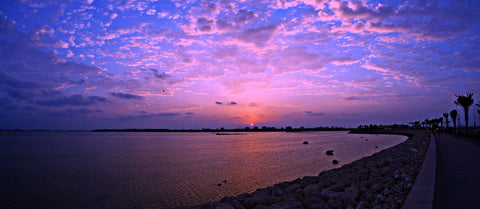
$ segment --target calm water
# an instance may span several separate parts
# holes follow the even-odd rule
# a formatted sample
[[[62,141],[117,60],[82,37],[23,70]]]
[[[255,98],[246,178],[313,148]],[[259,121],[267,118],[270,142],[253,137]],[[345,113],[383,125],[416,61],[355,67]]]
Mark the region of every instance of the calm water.
[[[249,192],[284,181],[290,181],[300,177],[317,175],[322,171],[334,168],[330,161],[337,159],[340,163],[337,167],[397,144],[405,140],[405,136],[350,134],[346,132],[316,132],[294,133],[277,132],[259,133],[247,133],[243,135],[216,135],[212,133],[101,133],[75,132],[0,132],[0,205],[5,208],[165,208],[183,205],[192,205],[210,201],[216,201],[225,196],[231,196]],[[335,149],[335,156],[325,156],[325,150]],[[302,141],[308,141],[309,145],[304,145]]]

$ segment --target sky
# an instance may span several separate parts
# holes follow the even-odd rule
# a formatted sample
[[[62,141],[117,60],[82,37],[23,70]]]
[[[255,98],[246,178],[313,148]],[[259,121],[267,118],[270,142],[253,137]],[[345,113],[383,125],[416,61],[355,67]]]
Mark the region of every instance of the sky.
[[[44,1],[24,0],[0,1],[0,129],[56,129],[149,128],[190,129],[213,128],[240,128],[248,126],[305,127],[331,126],[352,127],[365,124],[405,124],[409,122],[441,117],[443,113],[456,108],[463,118],[463,110],[455,105],[456,95],[474,94],[475,104],[480,102],[480,1],[468,0],[439,1],[315,0],[238,0],[150,0],[146,1],[126,0],[50,0]],[[476,106],[470,109],[470,124],[480,124]]]

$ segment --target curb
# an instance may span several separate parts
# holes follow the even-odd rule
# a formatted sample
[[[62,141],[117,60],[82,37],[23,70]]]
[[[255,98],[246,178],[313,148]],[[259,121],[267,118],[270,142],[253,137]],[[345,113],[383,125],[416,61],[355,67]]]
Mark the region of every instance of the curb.
[[[427,208],[431,209],[433,207],[433,203],[435,187],[436,165],[436,138],[432,133],[430,144],[425,158],[420,171],[417,177],[413,187],[408,196],[402,209],[410,209]]]

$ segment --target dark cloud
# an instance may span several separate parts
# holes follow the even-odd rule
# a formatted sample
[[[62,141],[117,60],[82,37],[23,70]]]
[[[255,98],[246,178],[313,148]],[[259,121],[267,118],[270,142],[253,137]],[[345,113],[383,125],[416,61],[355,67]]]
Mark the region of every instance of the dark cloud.
[[[360,98],[352,96],[344,98],[344,100],[351,101],[355,101],[362,100]]]
[[[254,11],[250,11],[242,9],[238,11],[238,12],[234,18],[234,22],[238,24],[242,24],[247,22],[255,18],[255,16],[256,16]]]
[[[215,102],[216,104],[221,105],[224,103],[220,102],[216,101],[218,102]]]
[[[93,113],[94,111],[90,109],[85,108],[73,109],[67,108],[66,111],[67,113],[72,114],[84,114]]]
[[[180,115],[180,113],[177,113],[170,112],[166,113],[158,113],[157,115],[161,117],[172,117]]]
[[[201,32],[210,32],[212,29],[213,21],[202,17],[202,18],[197,19],[196,24],[197,22],[198,27],[199,27]]]
[[[262,27],[248,29],[238,34],[236,38],[242,41],[252,43],[260,47],[262,47],[271,39],[274,34],[278,29],[279,28],[275,25],[268,25],[264,26],[260,26]]]
[[[43,106],[50,106],[54,107],[63,106],[87,106],[95,104],[100,102],[104,102],[107,100],[103,97],[95,96],[82,97],[84,96],[78,94],[76,95],[68,96],[64,96],[59,98],[40,100],[35,101],[35,104]]]
[[[237,103],[232,101],[232,102],[229,103],[229,105],[237,105]]]
[[[311,111],[305,111],[306,114],[308,114],[308,116],[322,116],[326,114],[324,113],[322,113],[318,112],[320,113],[315,113]]]
[[[214,3],[209,1],[201,1],[201,3],[200,3],[202,7],[206,9],[209,13],[214,13],[216,12],[218,7],[217,4]]]
[[[115,92],[114,92],[109,95],[111,95],[115,97],[121,98],[123,99],[127,99],[129,100],[134,99],[139,100],[144,98],[141,96],[125,93]]]
[[[353,19],[356,18],[373,18],[375,19],[386,18],[393,14],[394,14],[395,11],[393,7],[389,6],[381,6],[377,7],[375,11],[365,6],[364,5],[361,1],[355,1],[350,3],[344,2],[342,2],[338,11],[337,12],[341,14],[343,18],[344,17]],[[350,8],[349,5],[354,5],[354,9]]]
[[[210,25],[214,22],[212,20],[208,20],[208,19],[202,17],[202,18],[197,19],[197,24],[202,25]]]
[[[184,114],[190,115],[194,115],[196,113],[191,112],[187,112]]]
[[[149,119],[159,117],[175,117],[181,115],[180,113],[170,112],[165,112],[167,113],[150,114],[132,115],[130,115],[118,117],[119,120],[127,120],[144,119]]]
[[[24,89],[29,89],[41,87],[41,85],[35,82],[28,81],[24,81],[17,79],[15,79],[0,72],[0,81],[1,81],[5,84],[10,87]]]
[[[164,80],[170,76],[165,74],[167,73],[163,72],[159,73],[158,70],[154,69],[150,69],[150,72],[151,70],[154,74],[154,76],[160,79],[163,79]]]
[[[212,29],[212,27],[210,26],[202,26],[200,29],[201,32],[210,32]]]
[[[215,24],[217,28],[221,30],[225,30],[233,28],[233,24],[232,23],[225,19],[220,18],[216,20]]]

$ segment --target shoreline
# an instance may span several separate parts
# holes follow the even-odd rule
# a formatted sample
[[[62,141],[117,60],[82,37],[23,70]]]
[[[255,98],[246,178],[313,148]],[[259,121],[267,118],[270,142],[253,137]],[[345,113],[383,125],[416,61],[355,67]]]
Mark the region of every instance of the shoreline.
[[[388,134],[405,135],[409,137],[406,141],[394,146],[340,167],[322,172],[316,176],[308,176],[291,181],[279,183],[265,188],[258,189],[252,193],[247,193],[232,197],[225,197],[219,201],[192,206],[181,206],[175,208],[182,209],[217,208],[233,209],[260,208],[359,208],[402,208],[420,170],[430,142],[430,134],[424,130],[384,130],[377,131],[360,132],[367,134]]]

